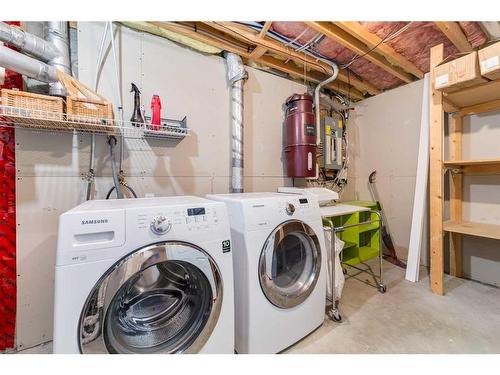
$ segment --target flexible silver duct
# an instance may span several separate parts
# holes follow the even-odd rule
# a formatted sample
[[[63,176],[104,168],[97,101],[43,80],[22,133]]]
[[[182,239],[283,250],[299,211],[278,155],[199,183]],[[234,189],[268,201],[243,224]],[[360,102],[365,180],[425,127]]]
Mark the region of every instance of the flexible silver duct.
[[[58,80],[55,68],[33,58],[22,54],[4,46],[0,46],[0,66],[17,72],[21,74],[47,83],[58,82]]]
[[[45,23],[44,30],[45,40],[53,45],[56,50],[60,52],[58,55],[48,61],[48,65],[60,70],[67,74],[71,75],[70,58],[69,44],[68,23],[63,21],[50,21]],[[66,94],[66,90],[60,82],[50,83],[50,95],[65,96]]]
[[[244,143],[243,138],[243,111],[244,107],[243,100],[243,86],[244,80],[248,78],[248,75],[244,68],[243,63],[239,55],[231,53],[225,53],[225,55],[228,71],[228,80],[231,87],[231,127],[232,131],[231,154],[232,155],[231,162],[232,171],[231,188],[231,193],[242,193],[244,189],[243,173],[244,171],[243,148]]]
[[[48,61],[57,57],[61,54],[54,45],[39,37],[26,32],[18,27],[9,25],[4,22],[0,22],[0,41],[7,43],[19,49],[24,52],[44,61]]]

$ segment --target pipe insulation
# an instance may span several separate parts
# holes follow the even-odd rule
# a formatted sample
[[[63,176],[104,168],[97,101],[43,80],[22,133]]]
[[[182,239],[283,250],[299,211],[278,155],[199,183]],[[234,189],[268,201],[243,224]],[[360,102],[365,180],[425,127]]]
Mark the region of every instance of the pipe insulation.
[[[26,76],[48,83],[58,82],[56,71],[56,69],[43,62],[22,54],[4,46],[0,46],[0,66]]]
[[[227,66],[228,81],[231,88],[231,148],[231,167],[232,171],[231,182],[231,193],[242,193],[244,190],[244,159],[243,148],[244,144],[243,133],[244,128],[243,119],[243,112],[244,108],[243,99],[243,85],[248,76],[243,64],[241,57],[237,54],[226,52],[225,55]]]
[[[30,55],[31,55],[43,61],[49,61],[59,56],[61,54],[54,45],[39,37],[26,32],[18,27],[9,25],[4,22],[0,22],[0,41],[11,45]]]
[[[71,75],[69,42],[68,23],[63,21],[49,21],[45,23],[44,28],[45,40],[53,45],[59,52],[59,54],[48,61],[48,65]],[[66,96],[66,90],[61,82],[55,82],[50,84],[50,95],[62,96]]]

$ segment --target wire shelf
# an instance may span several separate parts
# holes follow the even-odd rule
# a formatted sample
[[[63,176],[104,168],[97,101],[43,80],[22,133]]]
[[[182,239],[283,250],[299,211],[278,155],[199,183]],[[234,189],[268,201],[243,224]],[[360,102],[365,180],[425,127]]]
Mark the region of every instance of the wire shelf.
[[[187,118],[185,117],[181,120],[161,119],[161,125],[157,126],[146,123],[142,124],[112,119],[104,119],[75,115],[68,115],[63,113],[13,107],[0,105],[0,126],[50,132],[67,132],[90,133],[108,135],[122,135],[127,138],[151,138],[180,140],[189,135],[189,130],[187,127]]]

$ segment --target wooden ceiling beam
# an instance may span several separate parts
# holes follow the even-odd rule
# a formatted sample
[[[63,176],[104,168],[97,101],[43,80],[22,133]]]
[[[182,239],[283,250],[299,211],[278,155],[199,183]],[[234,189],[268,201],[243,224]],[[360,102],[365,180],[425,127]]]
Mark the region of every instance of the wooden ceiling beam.
[[[151,21],[150,23],[154,25],[190,38],[213,46],[217,48],[238,54],[243,57],[248,57],[250,46],[245,46],[239,41],[229,41],[227,36],[223,36],[217,37],[210,32],[201,28],[197,24],[196,31],[194,29],[194,25],[189,25],[178,23]]]
[[[381,41],[383,40],[375,34],[370,32],[366,29],[357,21],[349,21],[345,22],[334,22],[334,24],[365,44],[370,49],[375,48],[378,53],[386,59],[390,63],[400,67],[409,73],[420,79],[424,78],[424,73],[414,64],[405,57],[397,52],[387,44]]]
[[[289,74],[289,75],[300,79],[304,77],[304,73],[303,68],[299,67],[293,62],[286,63],[271,56],[264,56],[257,61],[262,64],[285,73]],[[350,97],[359,100],[364,99],[363,93],[343,82],[335,81],[326,86],[328,88],[346,95],[350,95]],[[329,77],[316,71],[311,72],[307,72],[307,80],[316,83],[324,80]]]
[[[371,51],[369,47],[358,39],[339,27],[330,22],[325,22],[307,21],[306,24],[310,27],[342,45],[359,55],[363,55],[364,58],[372,63],[405,82],[408,83],[413,81],[413,76],[402,69],[393,65],[384,57],[380,55],[375,51]]]
[[[160,22],[149,22],[159,27],[169,30],[198,41],[212,45],[222,50],[226,50],[238,54],[245,60],[250,60],[288,74],[296,78],[304,76],[304,70],[293,62],[286,63],[270,56],[263,56],[259,58],[250,58],[251,53],[248,52],[249,48],[235,46],[233,43],[230,43],[221,37],[216,39],[211,36],[204,33],[206,30],[198,26],[196,31],[191,27],[185,24]],[[364,98],[363,93],[355,88],[343,82],[334,82],[326,87],[350,96],[355,99],[360,100]],[[327,78],[326,74],[324,75],[315,71],[316,72],[307,72],[307,77],[309,81],[318,82]]]
[[[435,24],[445,35],[455,46],[460,52],[472,52],[473,48],[467,39],[464,33],[457,22],[435,22]]]
[[[219,31],[224,32],[233,37],[240,40],[267,48],[270,52],[278,54],[290,59],[300,64],[307,64],[310,68],[325,74],[331,74],[332,70],[331,65],[325,62],[314,58],[306,54],[298,52],[291,48],[286,47],[280,42],[267,38],[259,39],[256,34],[252,30],[231,22],[205,22],[205,24]],[[374,86],[353,76],[350,76],[342,69],[338,75],[338,79],[355,87],[359,90],[368,92],[373,95],[379,94],[381,91]]]
[[[257,45],[253,51],[251,52],[250,57],[251,59],[255,59],[259,58],[265,54],[268,50],[268,49],[260,45]],[[263,27],[258,36],[258,39],[262,39],[266,36],[268,31],[272,24],[272,21],[266,21]]]

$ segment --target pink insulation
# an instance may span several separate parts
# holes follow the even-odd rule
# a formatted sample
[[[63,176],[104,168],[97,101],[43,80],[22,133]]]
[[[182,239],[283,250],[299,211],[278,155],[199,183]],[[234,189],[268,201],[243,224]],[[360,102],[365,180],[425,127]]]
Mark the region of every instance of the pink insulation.
[[[480,46],[488,41],[488,37],[483,31],[477,22],[459,22],[460,26],[464,32],[468,40],[471,44],[473,48]]]
[[[407,30],[387,43],[399,53],[404,56],[425,72],[429,72],[429,66],[430,48],[438,44],[443,43],[445,48],[445,57],[458,53],[457,49],[441,31],[437,27],[433,22],[413,22]],[[368,31],[377,34],[380,38],[384,38],[389,34],[395,32],[406,24],[406,22],[360,22]],[[487,41],[487,37],[476,22],[459,22],[460,25],[469,41],[474,48],[483,44]]]
[[[398,86],[403,83],[401,80],[363,58],[359,58],[349,66],[349,70],[359,77],[380,89],[388,89]],[[340,64],[348,64],[356,54],[335,41],[324,37],[319,44],[314,46],[314,50],[328,58],[336,61]],[[272,28],[277,32],[293,40],[302,33],[304,34],[296,41],[301,44],[305,44],[319,34],[314,30],[310,28],[306,31],[307,25],[301,22],[273,22]]]
[[[413,63],[424,72],[429,72],[430,47],[443,43],[445,48],[445,57],[459,53],[457,49],[435,25],[434,22],[413,22],[406,30],[396,37],[389,39],[386,43],[403,56]],[[383,90],[392,88],[400,85],[404,82],[364,58],[358,58],[348,67],[352,72],[364,80]],[[300,36],[296,41],[303,45],[319,34],[302,22],[273,22],[272,29],[292,40]],[[314,46],[314,50],[329,58],[334,60],[341,64],[347,64],[356,54],[340,44],[328,38],[323,38],[319,44]],[[404,27],[409,22],[360,22],[366,29],[383,39]],[[459,22],[460,25],[472,46],[477,47],[487,42],[487,37],[476,22]]]

